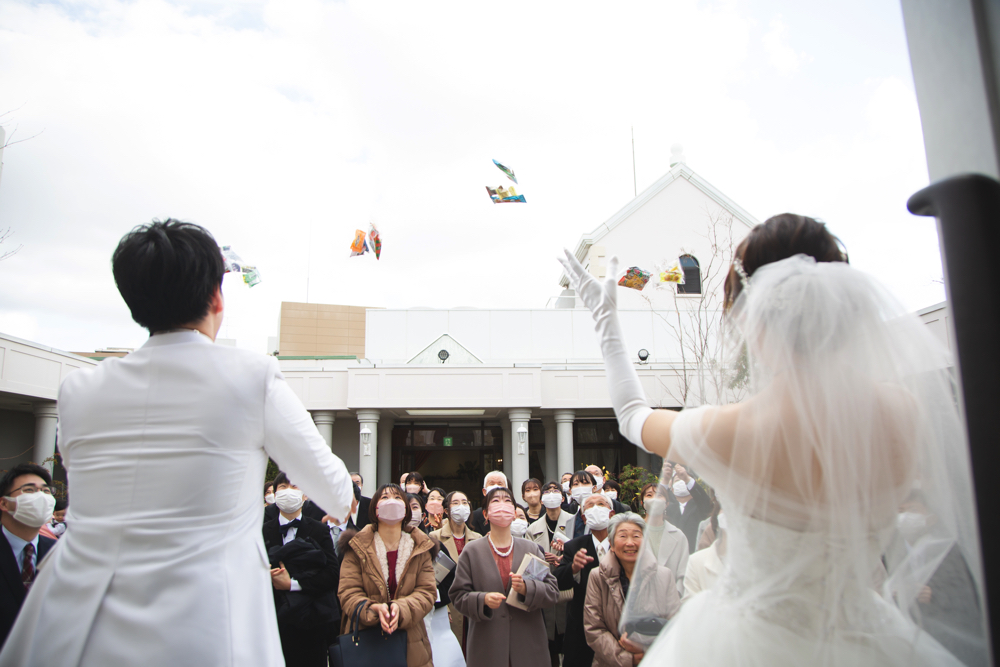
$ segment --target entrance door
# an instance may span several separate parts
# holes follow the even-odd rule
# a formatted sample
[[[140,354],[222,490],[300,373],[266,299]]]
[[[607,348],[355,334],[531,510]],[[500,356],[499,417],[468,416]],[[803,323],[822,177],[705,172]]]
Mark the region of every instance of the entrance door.
[[[448,492],[457,490],[466,494],[473,506],[477,507],[482,499],[482,482],[486,473],[495,469],[502,469],[502,431],[499,425],[480,422],[468,423],[433,424],[416,422],[409,424],[396,424],[393,429],[392,446],[393,474],[392,481],[397,482],[404,472],[418,472],[424,477],[428,488],[439,487]]]

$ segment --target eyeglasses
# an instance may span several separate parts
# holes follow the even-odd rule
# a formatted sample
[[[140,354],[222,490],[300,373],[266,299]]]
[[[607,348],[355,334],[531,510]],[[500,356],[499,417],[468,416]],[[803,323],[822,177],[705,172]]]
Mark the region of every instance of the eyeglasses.
[[[52,495],[52,489],[48,486],[39,487],[34,484],[26,484],[21,487],[12,490],[10,495],[19,491],[25,494],[32,494],[40,491],[45,494]]]

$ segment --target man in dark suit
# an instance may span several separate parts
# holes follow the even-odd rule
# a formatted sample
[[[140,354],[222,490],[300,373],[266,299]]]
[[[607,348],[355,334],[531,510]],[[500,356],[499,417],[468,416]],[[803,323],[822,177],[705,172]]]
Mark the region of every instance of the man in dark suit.
[[[689,553],[693,553],[696,549],[698,540],[698,525],[712,514],[712,503],[706,492],[686,470],[683,465],[674,465],[673,480],[669,488],[669,503],[666,509],[666,517],[667,521],[680,529],[688,539]]]
[[[263,525],[264,544],[270,557],[282,552],[290,553],[289,544],[297,541],[306,555],[308,564],[307,568],[296,568],[294,563],[272,562],[271,575],[283,654],[287,665],[327,667],[327,649],[337,636],[339,628],[339,604],[336,599],[339,586],[339,563],[327,524],[304,515],[304,503],[301,493],[282,472],[273,480],[279,516]],[[316,560],[322,560],[315,551],[308,548],[313,545],[318,546],[325,558],[325,565],[316,568]],[[336,613],[336,618],[319,614],[320,607]],[[303,606],[315,603],[314,607],[303,613]],[[294,599],[295,593],[306,594]],[[288,618],[295,611],[294,621]]]
[[[371,498],[360,495],[360,490],[363,486],[363,478],[358,472],[352,472],[351,475],[352,480],[359,490],[356,495],[357,505],[350,519],[350,527],[359,531],[370,523],[369,514],[369,509]]]
[[[570,540],[565,544],[561,562],[554,571],[560,590],[573,589],[574,593],[566,608],[566,622],[563,642],[564,652],[563,667],[590,667],[595,654],[587,643],[583,625],[583,611],[590,571],[599,565],[600,559],[610,551],[608,536],[608,522],[614,513],[609,499],[600,494],[594,494],[583,500],[582,511],[591,529],[590,533]],[[602,512],[601,507],[608,514],[605,519]]]
[[[0,522],[2,529],[3,541],[0,545],[0,569],[5,585],[0,586],[0,644],[5,641],[13,625],[37,571],[37,566],[57,541],[39,534],[39,530],[51,517],[55,504],[55,499],[51,494],[51,476],[45,468],[31,463],[22,463],[14,467],[0,478]]]

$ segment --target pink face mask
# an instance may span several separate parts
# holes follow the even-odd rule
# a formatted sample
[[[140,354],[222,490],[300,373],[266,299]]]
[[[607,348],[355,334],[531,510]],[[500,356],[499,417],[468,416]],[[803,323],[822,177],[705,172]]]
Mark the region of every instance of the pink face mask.
[[[402,500],[396,499],[386,499],[379,502],[377,508],[377,516],[379,520],[391,524],[399,523],[404,519],[406,511],[406,506]]]
[[[440,501],[428,501],[426,505],[426,509],[428,514],[432,514],[439,515],[443,514],[443,503]]]
[[[498,501],[493,503],[489,506],[488,519],[489,523],[501,527],[509,527],[513,521],[515,516],[515,510],[514,506],[508,503]]]

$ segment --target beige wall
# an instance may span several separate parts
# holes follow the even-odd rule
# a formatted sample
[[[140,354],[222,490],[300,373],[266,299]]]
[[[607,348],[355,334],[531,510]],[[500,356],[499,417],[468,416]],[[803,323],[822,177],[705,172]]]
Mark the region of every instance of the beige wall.
[[[308,303],[282,302],[279,329],[279,356],[340,356],[353,355],[360,359],[365,357],[365,335],[366,307]]]

